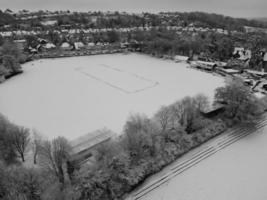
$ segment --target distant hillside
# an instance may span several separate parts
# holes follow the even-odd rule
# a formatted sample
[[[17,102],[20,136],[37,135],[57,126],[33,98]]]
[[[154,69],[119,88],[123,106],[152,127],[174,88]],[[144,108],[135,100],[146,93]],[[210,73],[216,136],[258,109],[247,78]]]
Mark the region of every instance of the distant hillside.
[[[142,26],[145,24],[149,24],[153,26],[159,26],[163,25],[172,26],[181,26],[185,27],[192,24],[196,27],[223,28],[222,29],[233,31],[244,31],[244,26],[256,27],[263,28],[267,28],[267,18],[250,19],[240,18],[235,18],[227,16],[212,13],[198,12],[162,12],[158,14],[146,13],[142,15],[129,14],[129,13],[116,12],[112,14],[102,13],[104,12],[85,13],[77,12],[73,13],[69,13],[62,15],[61,12],[53,12],[53,17],[48,17],[44,14],[49,11],[39,11],[36,13],[32,13],[24,14],[23,17],[29,19],[23,20],[23,24],[30,27],[34,25],[42,26],[39,19],[47,20],[48,19],[57,20],[59,25],[73,25],[77,24],[87,26],[89,25],[94,27],[101,28],[107,28],[137,26]],[[16,18],[9,14],[5,13],[0,10],[0,25],[10,24],[14,26],[11,27],[14,28],[22,22],[21,19]],[[91,19],[100,19],[95,21]]]
[[[243,18],[235,18],[227,16],[217,14],[200,12],[186,12],[184,13],[180,13],[178,14],[182,17],[180,18],[185,21],[199,24],[201,26],[207,26],[220,28],[237,30],[241,29],[245,26],[251,26],[256,27],[267,28],[267,21],[260,21],[253,19],[252,20]]]
[[[257,18],[253,19],[255,20],[263,22],[266,22],[267,24],[267,17],[263,17],[261,18]]]

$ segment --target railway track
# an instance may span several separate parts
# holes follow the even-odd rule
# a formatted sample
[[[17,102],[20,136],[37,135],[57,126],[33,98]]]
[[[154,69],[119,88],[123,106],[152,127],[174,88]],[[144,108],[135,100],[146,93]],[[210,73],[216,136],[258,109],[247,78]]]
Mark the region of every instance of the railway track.
[[[152,191],[163,185],[171,179],[189,169],[195,165],[216,153],[221,150],[243,138],[251,134],[259,131],[267,125],[267,118],[260,120],[253,125],[245,126],[241,126],[233,128],[227,131],[217,138],[216,138],[209,144],[203,149],[195,153],[188,159],[170,168],[170,169],[167,173],[156,180],[137,191],[128,198],[128,200],[138,200],[140,199]]]

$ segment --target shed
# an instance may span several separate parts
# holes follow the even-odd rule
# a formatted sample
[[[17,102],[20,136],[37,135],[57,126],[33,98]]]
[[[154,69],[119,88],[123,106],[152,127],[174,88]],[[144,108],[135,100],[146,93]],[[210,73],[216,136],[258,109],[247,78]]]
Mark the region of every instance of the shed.
[[[186,56],[176,55],[174,58],[175,62],[187,62],[189,58],[190,57]]]
[[[217,103],[212,106],[206,109],[202,110],[201,109],[201,114],[206,117],[211,118],[216,116],[220,113],[222,113],[225,109],[225,105],[223,104]]]
[[[239,70],[228,68],[227,69],[223,68],[217,68],[218,71],[222,73],[233,75],[234,74],[238,74],[241,72]]]
[[[113,132],[107,129],[100,129],[102,130],[97,130],[93,132],[91,132],[76,139],[72,141],[71,142],[72,149],[73,155],[73,159],[76,160],[82,160],[92,156],[99,145],[100,145],[112,139],[116,134]]]

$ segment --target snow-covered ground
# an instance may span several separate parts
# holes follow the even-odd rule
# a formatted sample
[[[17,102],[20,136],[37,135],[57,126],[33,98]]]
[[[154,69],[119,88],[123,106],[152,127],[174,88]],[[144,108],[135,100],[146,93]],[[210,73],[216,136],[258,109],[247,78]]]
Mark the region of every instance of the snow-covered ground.
[[[144,55],[136,54],[122,55],[124,54],[117,54],[113,55],[103,55],[39,60],[23,65],[24,73],[11,79],[0,85],[0,112],[6,115],[12,121],[30,128],[35,128],[50,138],[60,135],[73,139],[86,133],[106,127],[120,134],[125,122],[130,113],[144,113],[151,117],[158,110],[161,105],[167,105],[187,95],[194,95],[198,93],[204,93],[212,99],[215,87],[223,85],[223,79],[212,75],[191,69],[186,67],[186,64],[178,63],[168,60],[162,60]]]
[[[170,180],[170,181],[143,197],[142,200],[175,200],[179,199],[184,200],[249,200],[253,199],[262,200],[267,200],[267,193],[266,189],[267,185],[267,175],[266,171],[267,167],[267,126],[265,128],[246,137],[220,151]]]

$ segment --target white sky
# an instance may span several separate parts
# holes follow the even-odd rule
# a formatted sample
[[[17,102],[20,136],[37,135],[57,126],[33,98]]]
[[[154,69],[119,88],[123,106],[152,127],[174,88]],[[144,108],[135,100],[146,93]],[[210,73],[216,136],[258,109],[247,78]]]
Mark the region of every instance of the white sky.
[[[39,10],[43,9],[54,10],[62,10],[91,11],[99,10],[104,11],[110,10],[111,11],[117,10],[121,11],[136,12],[140,12],[147,11],[151,12],[168,11],[202,11],[222,14],[237,17],[267,17],[267,0],[198,0],[0,0],[0,8],[2,9],[9,8],[15,10],[22,9]]]

